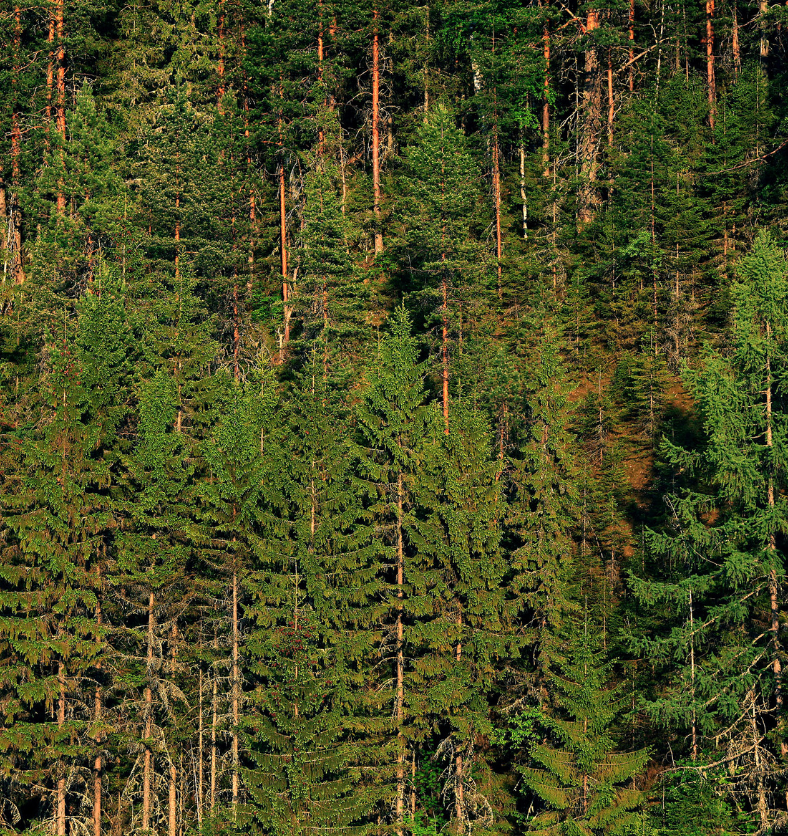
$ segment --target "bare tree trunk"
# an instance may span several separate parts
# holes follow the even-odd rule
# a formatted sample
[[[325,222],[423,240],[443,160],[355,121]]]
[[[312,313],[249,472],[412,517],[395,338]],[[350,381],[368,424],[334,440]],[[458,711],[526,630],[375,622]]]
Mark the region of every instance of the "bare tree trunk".
[[[233,720],[232,741],[232,795],[233,817],[237,819],[237,809],[239,801],[239,726],[240,702],[239,651],[239,621],[238,598],[238,583],[237,572],[234,571],[232,581],[232,716]]]
[[[217,102],[218,110],[220,115],[224,115],[223,101],[226,90],[225,85],[225,0],[220,0],[219,7],[218,34],[218,49],[219,51],[217,72],[219,80],[219,85],[217,93]]]
[[[59,766],[60,772],[57,782],[56,801],[56,828],[57,836],[65,836],[66,832],[66,787],[65,764],[61,762]],[[58,729],[62,730],[65,724],[66,704],[65,663],[59,660],[57,674],[59,693],[58,699],[57,718]]]
[[[441,317],[442,315],[441,342],[442,382],[442,405],[445,428],[445,434],[449,435],[449,369],[448,346],[448,288],[446,276],[444,275],[441,286],[442,294]]]
[[[373,174],[373,211],[375,228],[374,233],[374,250],[376,255],[383,252],[383,240],[381,224],[380,152],[379,110],[380,86],[379,36],[378,25],[379,13],[376,7],[373,11],[372,71],[372,152]]]
[[[550,62],[551,50],[550,35],[546,25],[543,31],[543,45],[544,67],[542,118],[542,144],[543,176],[547,178],[550,174],[549,154],[550,150],[550,119],[549,102],[550,80]]]
[[[291,309],[289,301],[288,259],[287,244],[286,215],[286,189],[284,165],[284,157],[282,153],[279,168],[279,199],[280,233],[281,265],[284,311],[283,331],[280,341],[279,363],[283,362],[285,349],[290,340],[290,323]],[[281,119],[280,121],[280,149],[281,147]]]
[[[403,474],[399,471],[397,479],[397,572],[396,576],[398,600],[396,622],[396,703],[395,718],[397,725],[398,746],[397,751],[397,773],[396,820],[398,836],[404,836],[405,774],[406,744],[403,732],[404,712],[404,626],[403,619],[404,549],[403,526],[404,507]]]
[[[95,738],[97,750],[94,760],[93,769],[93,830],[94,836],[101,836],[102,800],[102,779],[103,761],[100,748],[102,741],[102,734],[97,730]],[[100,564],[96,566],[97,582],[97,601],[95,609],[95,615],[96,625],[100,630],[102,623],[101,594],[101,568]],[[100,683],[97,681],[94,694],[94,721],[97,725],[101,722],[102,714],[102,703]],[[102,666],[97,665],[98,672]]]
[[[738,18],[736,0],[733,0],[731,8],[732,20],[732,27],[731,31],[734,72],[737,77],[741,69],[741,50],[740,46]]]
[[[706,49],[707,84],[707,92],[709,107],[709,126],[714,131],[716,118],[716,86],[714,62],[714,15],[715,7],[714,0],[706,0],[705,6],[706,12],[706,33],[705,37]]]
[[[153,591],[149,592],[148,609],[147,652],[146,660],[147,664],[147,684],[144,692],[145,706],[143,773],[143,794],[142,829],[145,833],[150,830],[152,778],[152,757],[151,740],[153,732],[153,699],[151,682],[153,675],[153,656],[155,615],[154,611],[155,599]]]
[[[779,629],[779,591],[776,567],[776,535],[772,531],[769,536],[769,549],[773,557],[773,564],[769,569],[770,619],[770,630],[772,634],[772,668],[775,680],[775,707],[779,723],[783,709],[782,670],[780,658]],[[773,448],[773,385],[770,354],[771,330],[770,322],[766,322],[766,330],[768,343],[766,361],[766,447]],[[775,492],[772,474],[769,472],[767,487],[767,500],[769,508],[773,510],[775,506]],[[780,741],[781,754],[784,758],[788,752],[788,745],[782,735]]]
[[[52,116],[52,106],[55,68],[55,18],[54,14],[50,13],[48,23],[48,31],[47,40],[49,52],[48,55],[46,81],[46,101],[45,110],[47,126],[47,132],[51,128]]]
[[[168,836],[177,836],[178,807],[177,804],[177,787],[178,775],[175,758],[174,748],[169,754],[168,812]],[[178,635],[177,619],[172,628],[172,640],[170,669],[171,675],[175,676],[177,661]]]
[[[520,136],[520,140],[518,149],[519,153],[519,179],[520,195],[522,202],[522,234],[524,239],[528,239],[528,212],[527,195],[525,187],[525,152],[523,132],[521,129]]]
[[[769,53],[769,45],[767,24],[763,17],[768,13],[768,0],[759,0],[760,31],[759,54],[762,61],[768,57]]]
[[[203,822],[204,786],[204,722],[203,713],[204,709],[203,700],[203,677],[202,663],[200,663],[198,686],[198,753],[197,776],[196,799],[196,809],[198,825],[198,831],[202,834]]]
[[[629,45],[628,58],[629,62],[628,77],[629,88],[630,92],[634,92],[634,75],[635,71],[634,62],[634,44],[635,0],[630,0],[629,4],[628,23],[628,33]]]
[[[608,142],[608,146],[612,148],[613,142],[613,127],[615,112],[614,90],[613,83],[612,57],[610,48],[608,50],[607,73],[608,116],[607,122]]]
[[[211,754],[210,777],[210,808],[211,816],[215,814],[216,800],[218,759],[217,738],[218,714],[218,684],[216,667],[214,666],[212,681],[212,711],[211,734]],[[214,630],[214,648],[217,652],[219,647],[217,627],[215,625]]]
[[[21,239],[21,222],[18,195],[20,179],[21,131],[17,100],[21,62],[21,10],[18,4],[14,7],[14,65],[12,78],[13,102],[11,137],[11,154],[12,182],[13,188],[8,205],[3,213],[3,219],[10,217],[10,224],[3,229],[4,239],[7,228],[9,233],[7,239],[3,241],[5,249],[10,250],[11,258],[11,275],[13,283],[22,284],[25,278],[22,266]]]
[[[62,143],[66,142],[65,93],[65,59],[64,30],[64,0],[55,0],[55,27],[57,43],[56,52],[57,69],[56,82],[56,127]],[[57,205],[58,214],[63,215],[65,211],[65,195],[63,189],[62,177],[58,182]],[[61,149],[61,162],[65,150]]]
[[[600,199],[596,186],[599,165],[598,150],[602,121],[602,89],[597,48],[591,41],[585,53],[584,72],[584,88],[581,108],[582,112],[582,121],[578,145],[580,168],[580,183],[578,197],[578,220],[581,225],[585,225],[594,219]],[[592,8],[588,13],[584,32],[589,35],[599,27],[598,11]]]
[[[466,817],[464,795],[464,765],[461,751],[455,752],[455,778],[456,782],[455,805],[455,816],[458,822],[459,832],[465,829],[464,825]],[[460,637],[457,643],[455,650],[455,660],[459,663],[461,659],[462,651],[462,642]],[[457,617],[458,625],[461,631],[463,622],[461,609]]]
[[[493,183],[493,190],[495,221],[496,243],[497,273],[497,290],[498,298],[502,299],[502,248],[501,211],[501,180],[499,154],[499,146],[497,130],[497,112],[494,116],[496,123],[492,143]]]
[[[693,702],[691,726],[691,757],[693,761],[697,760],[698,750],[697,724],[696,719],[695,696],[695,683],[696,677],[695,662],[694,639],[694,613],[692,593],[690,588],[689,595],[689,605],[690,641],[690,653],[691,693]]]

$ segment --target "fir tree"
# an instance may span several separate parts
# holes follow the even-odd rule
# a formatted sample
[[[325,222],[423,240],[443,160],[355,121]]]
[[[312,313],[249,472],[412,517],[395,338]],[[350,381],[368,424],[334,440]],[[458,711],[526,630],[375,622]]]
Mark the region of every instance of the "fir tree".
[[[549,677],[552,688],[552,709],[541,721],[548,734],[546,741],[531,745],[530,752],[533,765],[521,768],[523,784],[544,807],[529,821],[528,832],[538,834],[624,833],[636,821],[633,812],[643,801],[643,794],[633,787],[622,786],[641,772],[648,758],[647,751],[619,752],[614,735],[614,724],[622,709],[621,687],[609,686],[610,666],[604,662],[594,624],[589,624],[587,614],[584,621],[572,620],[562,633],[552,669]]]

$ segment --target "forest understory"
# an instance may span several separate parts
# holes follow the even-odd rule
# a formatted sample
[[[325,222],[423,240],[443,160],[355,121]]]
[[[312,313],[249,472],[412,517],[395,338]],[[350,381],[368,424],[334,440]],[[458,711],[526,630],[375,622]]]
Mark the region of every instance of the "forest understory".
[[[0,833],[61,836],[384,836],[734,836],[788,831],[788,709],[784,692],[788,480],[788,6],[746,0],[0,0]]]

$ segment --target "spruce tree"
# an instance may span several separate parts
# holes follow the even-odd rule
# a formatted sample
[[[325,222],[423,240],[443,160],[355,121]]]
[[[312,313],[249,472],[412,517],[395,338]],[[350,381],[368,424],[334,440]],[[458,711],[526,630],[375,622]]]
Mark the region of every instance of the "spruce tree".
[[[640,774],[648,759],[648,751],[620,752],[614,736],[615,723],[622,710],[622,694],[620,686],[610,686],[610,668],[600,648],[597,625],[590,623],[587,614],[584,620],[572,619],[553,640],[558,644],[549,676],[552,698],[549,714],[545,713],[541,723],[548,735],[543,741],[530,746],[532,765],[521,768],[523,784],[538,801],[541,808],[528,823],[528,832],[536,834],[579,834],[632,832],[626,829],[635,824],[634,810],[644,802],[643,794],[632,786],[623,786]]]
[[[666,526],[648,536],[648,551],[663,567],[650,576],[633,578],[633,589],[643,605],[665,604],[674,608],[675,617],[666,619],[660,634],[639,640],[640,647],[653,661],[684,658],[684,664],[673,669],[669,691],[647,702],[648,709],[661,724],[681,725],[687,730],[690,758],[700,759],[707,739],[725,728],[732,737],[751,735],[750,718],[769,711],[780,728],[784,722],[782,685],[783,653],[780,641],[779,587],[784,571],[780,537],[786,526],[783,487],[785,478],[783,397],[780,384],[786,359],[786,258],[765,232],[760,234],[750,255],[743,260],[733,292],[735,302],[730,349],[724,353],[707,347],[699,369],[686,373],[697,403],[704,434],[702,445],[693,450],[665,441],[663,452],[668,463],[683,473],[680,491],[668,494]],[[767,800],[768,784],[775,779],[767,770],[756,770],[757,780],[747,790],[763,827],[771,820]],[[768,763],[768,746],[756,736],[754,747],[766,747],[759,762]]]
[[[324,377],[323,348],[316,344],[292,391],[278,432],[267,448],[271,478],[268,488],[268,521],[252,582],[249,614],[254,620],[246,650],[257,685],[247,698],[251,711],[243,723],[249,766],[243,771],[248,798],[244,811],[243,826],[259,833],[293,833],[329,825],[347,832],[363,832],[376,794],[361,777],[377,756],[366,742],[375,729],[375,719],[368,711],[369,698],[364,673],[377,643],[370,607],[376,586],[371,534],[361,506],[359,489],[351,478],[346,437],[341,429],[343,416],[328,376]]]

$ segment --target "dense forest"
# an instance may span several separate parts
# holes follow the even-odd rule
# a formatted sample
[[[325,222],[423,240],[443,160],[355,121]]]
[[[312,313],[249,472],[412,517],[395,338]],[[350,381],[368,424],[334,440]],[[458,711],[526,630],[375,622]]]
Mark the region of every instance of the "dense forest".
[[[1,0],[0,30],[0,832],[59,836],[233,834],[684,836],[785,833],[788,828],[788,713],[783,690],[788,478],[788,7],[757,0]]]

